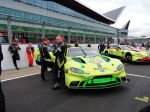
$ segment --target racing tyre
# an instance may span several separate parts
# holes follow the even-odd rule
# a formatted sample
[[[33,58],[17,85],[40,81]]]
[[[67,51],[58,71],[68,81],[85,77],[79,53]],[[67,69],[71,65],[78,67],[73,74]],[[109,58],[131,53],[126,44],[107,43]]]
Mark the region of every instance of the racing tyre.
[[[132,60],[132,58],[131,54],[127,54],[126,56],[126,60],[129,62],[133,61]]]

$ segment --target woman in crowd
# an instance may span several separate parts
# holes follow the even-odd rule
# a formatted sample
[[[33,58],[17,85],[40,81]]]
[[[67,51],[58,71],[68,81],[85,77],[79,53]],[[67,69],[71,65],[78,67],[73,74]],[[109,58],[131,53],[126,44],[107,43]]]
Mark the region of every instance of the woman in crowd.
[[[33,63],[34,55],[34,47],[32,47],[32,43],[29,43],[28,47],[26,47],[26,51],[28,56],[29,63],[29,67],[33,67]]]

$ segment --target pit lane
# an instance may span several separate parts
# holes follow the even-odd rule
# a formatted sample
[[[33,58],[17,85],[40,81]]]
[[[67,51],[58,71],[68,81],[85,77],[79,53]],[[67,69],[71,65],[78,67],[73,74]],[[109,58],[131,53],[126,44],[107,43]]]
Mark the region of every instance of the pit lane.
[[[98,90],[69,90],[63,87],[62,87],[58,90],[54,91],[51,89],[52,85],[52,83],[51,76],[47,74],[46,77],[47,81],[43,83],[40,79],[40,75],[39,74],[8,81],[3,82],[3,88],[6,99],[6,104],[7,112],[137,112],[143,107],[150,104],[149,99],[146,103],[144,100],[140,100],[136,99],[136,97],[141,98],[141,99],[145,97],[150,97],[150,77],[150,64],[141,64],[125,63],[124,61],[125,68],[127,73],[129,74],[128,77],[131,81],[127,84],[114,88]],[[140,77],[140,76],[144,76],[145,77]]]

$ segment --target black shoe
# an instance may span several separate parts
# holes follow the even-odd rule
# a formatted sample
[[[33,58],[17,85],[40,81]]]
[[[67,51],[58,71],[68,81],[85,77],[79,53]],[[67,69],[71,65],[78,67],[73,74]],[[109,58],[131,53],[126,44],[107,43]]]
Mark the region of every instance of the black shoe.
[[[16,68],[16,70],[21,70],[18,68]]]
[[[53,90],[55,90],[59,88],[60,87],[60,83],[56,82],[53,87]]]
[[[45,81],[45,78],[41,78],[42,81]]]

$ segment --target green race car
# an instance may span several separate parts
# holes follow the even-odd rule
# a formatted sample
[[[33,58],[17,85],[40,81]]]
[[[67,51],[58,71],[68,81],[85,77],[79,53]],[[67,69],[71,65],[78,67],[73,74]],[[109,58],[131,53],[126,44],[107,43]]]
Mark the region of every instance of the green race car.
[[[128,81],[127,78],[124,67],[121,61],[117,59],[113,59],[105,56],[99,55],[99,53],[95,50],[91,48],[79,48],[69,47],[67,51],[66,63],[64,65],[65,84],[68,88],[75,88],[79,89],[80,88],[102,88],[113,87],[119,85]]]
[[[70,88],[74,89],[75,88],[79,89],[92,88],[105,88],[112,87],[128,82],[124,67],[121,61],[117,59],[109,58],[110,57],[100,55],[97,51],[91,48],[70,47],[69,47],[66,54],[66,62],[64,65],[64,69],[62,73],[61,71],[63,81],[67,87],[68,88]],[[38,49],[36,49],[35,52],[35,58],[36,62],[38,62],[40,54]],[[54,58],[53,55],[52,56],[52,58]],[[52,53],[50,53],[51,56]],[[55,60],[53,59],[52,59],[53,61]]]
[[[150,59],[146,51],[137,50],[137,49],[131,46],[127,45],[110,45],[110,48],[105,50],[105,55],[108,56],[108,55],[111,56],[120,57],[125,59],[130,62],[132,61],[133,62],[150,62]]]

